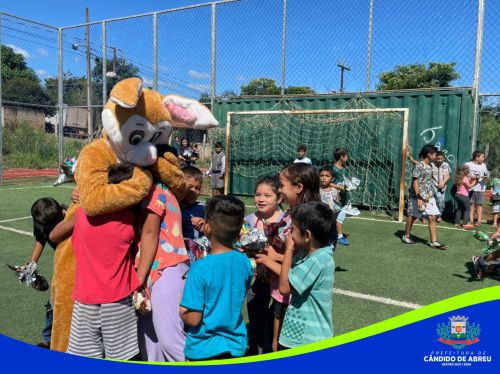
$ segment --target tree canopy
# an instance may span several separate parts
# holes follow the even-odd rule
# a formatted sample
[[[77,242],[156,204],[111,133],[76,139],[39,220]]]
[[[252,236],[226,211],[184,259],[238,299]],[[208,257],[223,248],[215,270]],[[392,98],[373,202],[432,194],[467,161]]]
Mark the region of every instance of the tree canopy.
[[[270,78],[264,77],[260,77],[252,80],[246,85],[241,86],[241,95],[281,95],[281,88],[276,85],[276,81]],[[303,86],[290,86],[285,88],[285,94],[301,94],[316,93],[311,87]]]
[[[393,70],[381,73],[378,78],[380,82],[377,86],[377,90],[386,90],[409,89],[420,88],[447,87],[451,86],[451,82],[461,77],[455,70],[456,63],[447,63],[431,62],[427,67],[423,64],[400,65],[396,66]]]

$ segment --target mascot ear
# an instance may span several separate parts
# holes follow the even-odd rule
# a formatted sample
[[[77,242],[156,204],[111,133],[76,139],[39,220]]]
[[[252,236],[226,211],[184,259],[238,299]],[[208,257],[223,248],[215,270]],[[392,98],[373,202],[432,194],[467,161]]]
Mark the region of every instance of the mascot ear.
[[[110,94],[110,100],[120,107],[127,108],[133,108],[136,106],[139,99],[142,95],[142,82],[140,78],[129,78],[121,81],[116,84],[113,88]]]
[[[218,122],[209,110],[205,106],[194,100],[189,99],[174,95],[168,95],[163,98],[163,104],[170,114],[172,121],[173,127],[186,127],[198,129],[207,129],[219,126]]]

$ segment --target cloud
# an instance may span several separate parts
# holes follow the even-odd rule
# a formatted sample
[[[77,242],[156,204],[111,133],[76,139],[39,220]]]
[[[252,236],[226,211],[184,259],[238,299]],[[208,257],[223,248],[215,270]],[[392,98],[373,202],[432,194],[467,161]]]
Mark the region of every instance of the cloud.
[[[46,49],[39,47],[36,49],[39,55],[40,54],[42,56],[47,57],[49,56],[49,52]]]
[[[29,52],[23,49],[11,44],[7,44],[7,46],[13,49],[15,53],[20,54],[25,58],[29,58],[31,56]]]
[[[210,77],[210,73],[198,72],[194,70],[189,70],[188,73],[192,78],[199,79],[209,79]]]
[[[210,90],[210,85],[204,85],[189,83],[188,86],[190,88],[197,91],[204,92],[209,92]]]
[[[245,81],[246,79],[243,75],[239,75],[235,77],[235,80],[238,81]]]
[[[39,69],[35,71],[37,75],[41,78],[45,77],[47,76],[47,72],[45,70]]]

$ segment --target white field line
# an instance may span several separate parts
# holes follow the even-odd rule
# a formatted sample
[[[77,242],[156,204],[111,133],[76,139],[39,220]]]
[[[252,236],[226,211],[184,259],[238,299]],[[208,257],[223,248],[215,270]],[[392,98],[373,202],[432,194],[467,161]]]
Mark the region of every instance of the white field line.
[[[34,186],[24,187],[0,188],[0,192],[3,191],[20,190],[31,189],[50,188],[68,188],[72,189],[75,187],[73,186],[63,186],[65,185],[55,186],[57,187],[50,185],[46,186]]]
[[[405,224],[405,222],[399,222],[391,220],[387,220],[371,218],[359,217],[347,217],[347,219],[362,220],[378,222],[392,223],[395,224]],[[451,227],[441,226],[439,224],[435,227],[439,229],[451,230],[467,232],[475,231],[473,230],[468,230],[460,228],[455,227]],[[425,227],[429,226],[426,224],[422,224],[414,223],[413,226],[418,226]],[[490,233],[492,232],[487,232]]]
[[[4,226],[0,226],[0,230],[1,229],[8,231],[14,232],[20,234],[26,235],[31,237],[33,234],[32,232],[22,231],[24,230],[19,230],[12,228]]]
[[[409,309],[417,309],[423,307],[418,304],[411,303],[395,300],[388,298],[371,295],[334,288],[334,293],[354,298],[372,301],[388,305],[392,305]]]
[[[10,222],[32,218],[32,216],[25,216],[27,217],[14,218],[12,219],[0,220],[0,223]]]

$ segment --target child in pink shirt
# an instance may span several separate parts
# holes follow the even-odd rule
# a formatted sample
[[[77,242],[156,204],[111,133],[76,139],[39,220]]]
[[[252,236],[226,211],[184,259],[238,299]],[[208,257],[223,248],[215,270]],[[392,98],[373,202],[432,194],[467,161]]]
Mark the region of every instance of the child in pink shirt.
[[[457,203],[457,209],[455,213],[455,226],[460,226],[460,221],[462,218],[463,225],[461,226],[465,229],[470,229],[475,228],[473,224],[469,222],[471,205],[469,197],[469,191],[477,182],[477,178],[471,178],[469,175],[469,167],[466,165],[461,165],[457,170],[455,177],[455,182],[456,192],[454,196]]]

